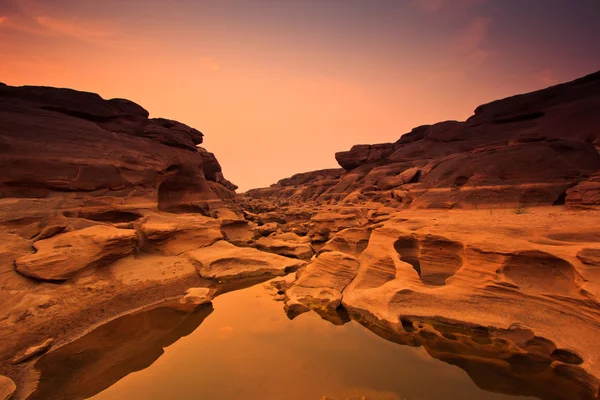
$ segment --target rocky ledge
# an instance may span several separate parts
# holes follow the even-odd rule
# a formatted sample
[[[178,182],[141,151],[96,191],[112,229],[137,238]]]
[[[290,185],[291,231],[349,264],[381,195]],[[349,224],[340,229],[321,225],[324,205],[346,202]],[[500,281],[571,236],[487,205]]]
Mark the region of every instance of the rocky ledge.
[[[251,190],[246,195],[252,199],[256,199],[329,202],[355,204],[373,201],[396,208],[442,209],[507,208],[564,204],[587,207],[600,205],[600,153],[600,117],[597,111],[600,106],[600,71],[583,78],[536,92],[500,100],[478,107],[473,116],[464,122],[450,121],[418,127],[403,135],[394,143],[355,146],[348,150],[334,155],[342,168],[304,173],[282,180],[268,188]]]

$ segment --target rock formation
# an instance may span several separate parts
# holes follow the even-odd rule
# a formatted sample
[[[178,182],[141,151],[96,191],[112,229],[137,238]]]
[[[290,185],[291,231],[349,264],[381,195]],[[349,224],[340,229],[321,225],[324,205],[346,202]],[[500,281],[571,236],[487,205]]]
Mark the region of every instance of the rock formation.
[[[503,393],[517,393],[516,387],[544,400],[597,399],[600,385],[600,350],[596,343],[600,330],[600,116],[600,72],[569,83],[483,105],[465,122],[449,121],[417,127],[393,143],[359,145],[335,155],[341,168],[297,174],[268,187],[236,195],[214,154],[201,147],[204,135],[191,127],[165,119],[149,119],[146,110],[124,99],[104,100],[94,94],[54,88],[0,86],[0,392],[21,399],[32,393],[37,398],[65,393],[77,396],[96,394],[129,372],[145,367],[161,355],[163,346],[190,332],[212,311],[208,304],[218,294],[277,276],[289,275],[274,283],[290,318],[312,310],[335,325],[355,320],[379,335],[400,344],[424,347],[431,356],[463,368],[480,387]],[[41,363],[70,363],[62,349],[97,325],[109,322],[106,329],[130,329],[143,345],[133,350],[117,346],[117,352],[135,355],[125,358],[126,370],[114,370],[114,359],[91,357],[97,343],[81,350],[85,364],[112,373],[88,394],[58,376],[35,377],[32,363],[48,350]],[[142,329],[145,324],[165,319],[179,325],[156,331]],[[131,312],[151,305],[147,320]],[[495,381],[486,380],[480,369],[494,370]]]
[[[294,282],[284,285],[286,310],[291,318],[311,309],[334,324],[348,321],[339,313],[346,313],[378,334],[401,344],[424,347],[430,355],[464,368],[479,386],[503,393],[518,393],[516,387],[542,399],[597,399],[600,382],[600,355],[595,339],[600,333],[599,212],[600,128],[600,72],[572,82],[480,106],[466,122],[449,121],[415,128],[394,143],[355,146],[335,156],[342,169],[308,172],[282,180],[268,188],[250,190],[239,198],[247,213],[274,240],[284,232],[296,232],[308,238],[316,254]],[[492,383],[479,373],[481,368],[497,370],[498,381]]]
[[[12,199],[14,209],[20,209],[19,216],[23,218],[23,209],[27,208],[31,219],[46,214],[51,210],[76,214],[88,209],[108,218],[111,211],[117,220],[120,213],[130,209],[191,210],[206,212],[216,207],[224,196],[232,197],[236,187],[224,178],[219,164],[214,155],[197,146],[203,142],[203,133],[178,122],[164,119],[149,119],[147,111],[137,104],[121,99],[104,100],[96,94],[44,87],[20,87],[0,86],[0,200]],[[3,201],[2,214],[11,210],[10,205]],[[9,216],[2,215],[3,222]]]
[[[430,209],[493,207],[498,208],[560,204],[588,206],[600,205],[598,200],[599,186],[597,172],[600,168],[600,117],[597,112],[600,102],[600,72],[580,79],[536,92],[512,97],[480,106],[466,122],[449,121],[415,128],[394,143],[355,146],[348,151],[336,153],[335,157],[343,170],[328,170],[305,173],[280,181],[269,188],[252,190],[246,194],[250,198],[289,199],[299,201],[313,200],[329,202],[361,203],[373,201],[396,207]]]

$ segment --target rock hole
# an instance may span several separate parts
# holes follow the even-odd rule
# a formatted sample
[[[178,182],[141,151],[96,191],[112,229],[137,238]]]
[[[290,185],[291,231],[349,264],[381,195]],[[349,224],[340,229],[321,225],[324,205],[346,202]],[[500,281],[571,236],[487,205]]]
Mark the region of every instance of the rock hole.
[[[411,265],[416,272],[421,278],[421,267],[419,259],[419,254],[420,250],[418,240],[415,238],[409,237],[398,239],[394,244],[394,248],[399,255],[401,260]]]
[[[456,178],[455,182],[455,186],[457,187],[461,187],[465,185],[468,182],[469,178],[465,176],[460,176]]]
[[[409,184],[414,183],[418,183],[421,177],[422,173],[422,171],[420,170],[416,172],[416,173],[413,177],[408,183]]]
[[[576,354],[565,349],[556,349],[551,355],[553,359],[567,364],[578,365],[583,364],[583,359]]]
[[[421,252],[419,257],[421,272],[421,279],[424,284],[430,286],[444,286],[447,279],[453,276],[463,265],[463,255],[464,249],[462,244],[445,238],[431,235],[427,237],[421,244]]]
[[[558,206],[565,205],[566,203],[566,198],[567,194],[566,191],[562,193],[561,193],[557,199],[551,204],[554,206]]]
[[[400,320],[403,328],[406,332],[411,333],[416,331],[416,329],[414,326],[413,322],[405,318],[401,318]]]
[[[571,294],[577,293],[578,289],[575,283],[575,275],[573,266],[568,262],[551,254],[541,251],[533,250],[531,251],[523,251],[509,257],[504,265],[504,272],[505,276],[512,280],[523,292],[538,293],[548,293]]]
[[[85,212],[80,212],[77,217],[100,222],[119,223],[123,223],[132,222],[138,220],[141,216],[135,213],[122,211],[108,211],[104,212],[97,213]]]

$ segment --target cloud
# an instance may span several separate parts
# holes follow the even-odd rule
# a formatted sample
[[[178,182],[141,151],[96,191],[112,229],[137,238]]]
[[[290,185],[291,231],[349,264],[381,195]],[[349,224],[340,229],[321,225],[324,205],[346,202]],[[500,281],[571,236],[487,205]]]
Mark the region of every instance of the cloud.
[[[7,29],[32,35],[50,37],[66,37],[105,47],[110,47],[127,45],[124,31],[113,21],[90,18],[85,18],[80,15],[75,15],[63,9],[48,7],[48,3],[35,0],[8,0],[11,7],[7,8],[8,14],[0,18],[0,29]]]

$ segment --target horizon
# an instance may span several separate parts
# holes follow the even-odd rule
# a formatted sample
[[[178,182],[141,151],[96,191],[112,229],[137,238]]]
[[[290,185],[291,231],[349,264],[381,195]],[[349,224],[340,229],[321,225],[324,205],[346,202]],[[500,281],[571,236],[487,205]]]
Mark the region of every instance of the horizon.
[[[543,10],[531,3],[490,0],[446,0],[374,1],[367,4],[357,1],[270,2],[266,1],[179,2],[175,4],[153,0],[141,9],[133,2],[93,1],[80,4],[73,0],[56,0],[50,4],[35,0],[0,1],[0,52],[7,61],[0,65],[0,81],[8,85],[56,86],[97,93],[104,98],[125,98],[141,105],[153,116],[177,120],[205,133],[203,146],[220,160],[225,176],[240,187],[239,192],[270,185],[295,173],[339,167],[333,155],[357,144],[393,142],[416,126],[448,120],[466,120],[480,104],[566,82],[596,72],[600,66],[600,28],[593,23],[600,12],[600,1],[581,0],[576,3],[560,0],[547,1]]]

